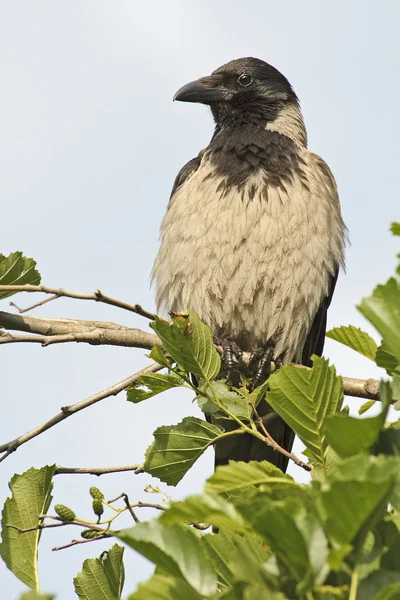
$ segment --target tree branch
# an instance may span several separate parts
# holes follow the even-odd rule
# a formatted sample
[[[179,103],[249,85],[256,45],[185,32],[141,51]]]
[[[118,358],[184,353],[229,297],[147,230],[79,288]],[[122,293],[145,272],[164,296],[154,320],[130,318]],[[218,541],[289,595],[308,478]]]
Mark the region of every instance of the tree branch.
[[[154,320],[155,316],[154,314],[142,308],[142,306],[138,304],[133,305],[105,295],[99,290],[92,293],[84,293],[69,291],[62,288],[55,288],[47,286],[26,284],[24,285],[0,285],[0,293],[11,291],[17,292],[40,293],[50,294],[55,297],[50,300],[55,300],[61,297],[65,297],[82,300],[87,300],[99,302],[114,306],[130,312],[133,312],[150,320]],[[36,304],[27,309],[17,309],[21,312],[25,312],[37,306],[39,304]]]
[[[26,316],[22,316],[0,311],[0,327],[9,330],[26,332],[35,335],[15,335],[8,332],[0,332],[0,343],[40,343],[43,347],[55,343],[78,342],[88,343],[92,345],[107,345],[131,347],[150,349],[155,345],[161,345],[159,338],[154,334],[146,332],[136,328],[131,328],[109,322],[93,321],[87,321],[71,319],[42,318]]]
[[[11,441],[4,444],[0,445],[0,453],[4,453],[0,459],[0,463],[20,446],[74,414],[108,397],[116,395],[128,387],[137,383],[143,373],[156,372],[164,368],[157,363],[153,363],[136,373],[116,384],[75,404],[61,408],[61,412],[56,415],[41,425]]]
[[[119,466],[106,468],[78,468],[72,467],[72,468],[57,466],[55,471],[55,475],[62,474],[88,474],[92,475],[99,476],[106,474],[125,472],[130,471],[134,471],[135,474],[140,474],[144,472],[142,464],[136,464],[132,465]]]
[[[27,332],[34,335],[28,336],[16,335],[0,331],[0,343],[15,343],[28,342],[39,343],[45,346],[55,343],[77,342],[95,345],[109,345],[150,349],[155,345],[161,345],[160,339],[154,334],[134,328],[130,328],[110,322],[55,318],[42,318],[16,315],[0,310],[0,327],[9,330]],[[379,394],[380,382],[374,379],[365,380],[347,377],[343,377],[344,391],[345,395],[359,398],[380,400]],[[26,287],[24,286],[0,286],[0,291],[4,288]],[[302,365],[295,365],[301,368],[308,369]],[[42,286],[29,286],[36,288]],[[393,399],[394,402],[400,399]]]

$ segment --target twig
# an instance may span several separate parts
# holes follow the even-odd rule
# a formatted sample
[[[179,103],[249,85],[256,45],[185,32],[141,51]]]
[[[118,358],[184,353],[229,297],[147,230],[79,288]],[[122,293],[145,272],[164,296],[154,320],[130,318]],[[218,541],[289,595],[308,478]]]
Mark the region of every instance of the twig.
[[[135,523],[139,523],[140,521],[133,509],[128,497],[126,493],[122,493],[122,497],[127,508],[132,517],[135,522]]]
[[[140,474],[144,472],[142,464],[134,464],[136,465],[115,466],[117,467],[99,468],[96,467],[92,468],[78,468],[72,467],[72,468],[57,466],[55,471],[55,475],[62,474],[86,474],[98,476],[108,474],[132,471],[136,474]]]
[[[0,292],[15,291],[17,292],[40,293],[50,294],[56,297],[54,299],[65,297],[82,300],[89,300],[103,303],[111,305],[128,311],[133,312],[150,320],[154,320],[155,316],[154,314],[146,310],[139,304],[130,304],[105,295],[99,290],[92,293],[82,293],[70,291],[60,288],[55,288],[47,286],[26,284],[24,285],[0,285]],[[23,309],[24,312],[35,307],[35,305],[27,309]]]
[[[69,548],[76,545],[81,544],[83,544],[100,540],[105,539],[111,537],[111,536],[105,533],[94,538],[88,539],[77,540],[73,540],[69,543],[61,546],[54,547],[53,546],[52,551],[58,551]]]
[[[274,450],[282,454],[294,462],[298,466],[309,472],[312,470],[310,466],[302,461],[295,455],[291,452],[289,452],[278,444],[272,437],[267,430],[264,423],[262,418],[259,414],[254,404],[250,402],[253,411],[256,418],[256,422],[265,435],[265,443],[269,446]]]
[[[93,395],[86,399],[70,406],[63,407],[59,413],[41,425],[11,441],[4,444],[0,445],[0,453],[5,453],[0,459],[0,463],[12,452],[16,451],[20,446],[74,414],[108,397],[116,395],[128,387],[137,383],[143,373],[154,373],[164,368],[157,363],[153,363],[136,373],[116,384],[98,393]]]
[[[17,304],[12,301],[9,302],[9,305],[17,309],[20,314],[27,312],[59,298],[59,296],[55,295],[48,298],[47,298],[28,307],[24,309],[20,308]]]
[[[58,522],[60,523],[49,524],[41,523],[31,527],[23,529],[11,524],[6,524],[7,528],[16,530],[19,534],[23,534],[34,531],[50,528],[60,527],[65,526],[69,524],[71,524],[71,522]]]

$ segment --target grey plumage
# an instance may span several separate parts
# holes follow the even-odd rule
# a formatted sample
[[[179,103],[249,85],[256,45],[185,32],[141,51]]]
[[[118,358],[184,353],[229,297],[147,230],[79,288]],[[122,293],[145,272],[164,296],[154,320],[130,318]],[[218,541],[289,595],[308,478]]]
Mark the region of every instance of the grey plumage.
[[[309,364],[311,354],[322,352],[328,308],[340,266],[344,264],[345,227],[342,220],[335,181],[326,163],[307,149],[306,131],[297,98],[286,78],[268,64],[253,58],[231,61],[212,74],[182,88],[176,95],[178,100],[203,102],[210,105],[216,122],[215,132],[209,146],[182,169],[175,182],[167,212],[161,225],[161,243],[152,274],[156,287],[158,309],[180,311],[190,308],[198,313],[204,322],[210,325],[216,338],[233,340],[243,351],[252,351],[268,343],[274,346],[274,357],[284,363],[293,361]],[[230,457],[237,460],[268,459],[285,469],[287,461],[256,441],[242,436],[216,447],[217,463],[226,462]],[[290,450],[293,441],[292,431],[278,418],[271,420],[270,433]]]

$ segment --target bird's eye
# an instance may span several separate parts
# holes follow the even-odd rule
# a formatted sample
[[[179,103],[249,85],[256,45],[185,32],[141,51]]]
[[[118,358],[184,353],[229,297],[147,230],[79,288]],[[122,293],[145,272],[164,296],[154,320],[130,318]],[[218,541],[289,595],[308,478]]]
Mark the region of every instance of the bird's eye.
[[[244,87],[247,87],[251,85],[253,81],[253,78],[249,75],[243,74],[238,77],[237,81],[239,84],[240,85]]]

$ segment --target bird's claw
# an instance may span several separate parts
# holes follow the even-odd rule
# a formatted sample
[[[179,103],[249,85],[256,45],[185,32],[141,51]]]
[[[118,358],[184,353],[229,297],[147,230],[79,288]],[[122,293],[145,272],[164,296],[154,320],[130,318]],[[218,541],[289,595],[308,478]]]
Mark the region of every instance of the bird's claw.
[[[234,341],[227,339],[218,340],[219,345],[221,345],[223,350],[223,360],[224,370],[226,374],[227,379],[232,380],[232,377],[236,379],[235,375],[240,369],[242,361],[243,352],[238,345]]]
[[[253,388],[255,388],[263,383],[268,377],[271,371],[271,364],[273,360],[274,350],[274,346],[268,342],[267,344],[253,352],[251,356],[250,363],[252,365],[256,365],[255,373],[253,379]]]

